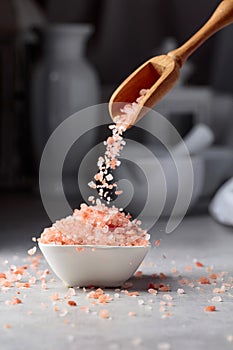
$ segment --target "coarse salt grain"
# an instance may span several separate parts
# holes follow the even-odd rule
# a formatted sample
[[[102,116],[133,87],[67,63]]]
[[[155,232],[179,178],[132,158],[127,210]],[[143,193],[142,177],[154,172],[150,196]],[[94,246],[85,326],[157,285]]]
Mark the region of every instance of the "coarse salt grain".
[[[149,288],[148,290],[148,294],[149,293],[153,295],[157,295],[158,293],[158,291],[157,290],[153,288]]]
[[[200,268],[204,267],[203,263],[202,263],[198,261],[195,262],[196,267]]]
[[[135,277],[140,278],[141,278],[143,274],[142,271],[138,270],[135,274]]]
[[[221,296],[214,296],[211,300],[211,301],[216,302],[222,302],[223,301]]]
[[[67,302],[69,306],[77,306],[77,303],[73,300],[68,300],[68,302]]]
[[[99,316],[100,318],[104,319],[108,319],[110,317],[108,309],[102,309],[101,311],[100,309]]]
[[[178,294],[184,294],[185,293],[184,289],[180,288],[178,288],[177,291]]]
[[[34,247],[28,250],[28,254],[31,256],[35,254],[37,249],[37,248],[35,245]]]
[[[204,309],[205,312],[212,312],[216,311],[216,307],[213,305],[208,305],[210,306],[206,306]]]

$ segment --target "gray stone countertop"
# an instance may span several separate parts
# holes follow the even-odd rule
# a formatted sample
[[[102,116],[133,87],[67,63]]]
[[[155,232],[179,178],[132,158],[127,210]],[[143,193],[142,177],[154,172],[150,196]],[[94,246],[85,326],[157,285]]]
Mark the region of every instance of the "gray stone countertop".
[[[39,261],[39,265],[33,269],[32,258],[27,255],[27,250],[32,244],[4,246],[0,251],[0,272],[15,271],[16,267],[28,266],[23,275],[17,274],[20,283],[31,281],[31,288],[24,288],[15,281],[10,289],[1,282],[0,299],[0,330],[1,350],[50,349],[62,350],[67,349],[127,349],[157,349],[161,350],[176,349],[233,349],[233,229],[219,225],[207,215],[186,217],[174,233],[168,235],[163,232],[162,224],[158,223],[151,233],[152,248],[140,268],[142,275],[134,276],[121,290],[103,289],[113,299],[106,304],[102,304],[96,299],[88,298],[89,291],[81,288],[68,290],[52,272],[42,257]],[[156,295],[148,294],[148,286],[151,282],[161,289]],[[99,314],[102,309],[108,309],[109,319],[102,319]],[[215,312],[207,312],[203,309],[209,305],[217,307]],[[169,285],[171,291],[163,291],[163,285]],[[131,291],[137,291],[139,296],[129,296]],[[160,245],[155,248],[154,241],[161,239]],[[183,289],[185,294],[177,294],[178,288]],[[67,303],[74,300],[77,306],[72,306]],[[195,262],[200,262],[204,265],[199,268]],[[17,304],[16,298],[20,299],[21,303]],[[28,222],[23,220],[25,228]]]

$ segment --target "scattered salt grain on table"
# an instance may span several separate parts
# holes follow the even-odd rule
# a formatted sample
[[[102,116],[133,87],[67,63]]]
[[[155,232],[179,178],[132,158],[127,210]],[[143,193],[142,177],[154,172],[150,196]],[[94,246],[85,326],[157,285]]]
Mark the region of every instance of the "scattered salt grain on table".
[[[180,288],[178,288],[177,291],[178,294],[184,294],[185,293],[184,289]]]
[[[211,301],[216,302],[222,302],[223,301],[221,296],[214,296],[211,300]]]

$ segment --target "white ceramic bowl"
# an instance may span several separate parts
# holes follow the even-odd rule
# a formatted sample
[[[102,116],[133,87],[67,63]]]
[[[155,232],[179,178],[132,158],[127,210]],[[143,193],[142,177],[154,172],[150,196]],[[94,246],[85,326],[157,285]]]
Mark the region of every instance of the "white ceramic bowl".
[[[133,275],[145,257],[151,246],[101,246],[59,245],[45,244],[39,243],[40,249],[51,268],[58,277],[68,286],[88,286],[92,285],[100,287],[115,287],[120,286]]]

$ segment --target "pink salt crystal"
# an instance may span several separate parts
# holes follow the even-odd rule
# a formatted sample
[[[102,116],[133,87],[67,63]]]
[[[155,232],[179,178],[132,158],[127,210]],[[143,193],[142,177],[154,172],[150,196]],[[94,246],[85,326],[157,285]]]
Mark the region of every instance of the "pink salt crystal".
[[[100,318],[107,319],[109,318],[109,311],[106,309],[102,309],[101,311],[100,309],[99,316]]]
[[[93,189],[96,189],[96,184],[92,181],[88,183],[88,186]]]
[[[142,271],[138,270],[135,274],[135,277],[140,278],[141,278],[143,274]]]
[[[157,295],[158,293],[158,291],[156,289],[150,288],[149,287],[148,292],[153,295]]]
[[[51,297],[52,300],[55,301],[59,300],[59,296],[58,293],[54,292],[56,293],[53,293],[53,295]]]
[[[119,190],[114,192],[116,193],[114,194],[119,195],[123,193],[123,191],[121,190]]]
[[[36,282],[36,277],[33,276],[29,278],[29,283],[31,284],[35,284]]]
[[[39,239],[39,241],[45,244],[53,243],[54,244],[70,244],[83,245],[87,244],[98,245],[107,245],[148,246],[150,235],[144,230],[138,226],[136,222],[130,220],[130,215],[120,211],[114,206],[109,208],[103,204],[97,199],[95,206],[88,206],[85,204],[81,204],[80,210],[75,209],[73,215],[57,221],[53,224],[51,228],[46,228]],[[107,231],[111,234],[106,235]]]

